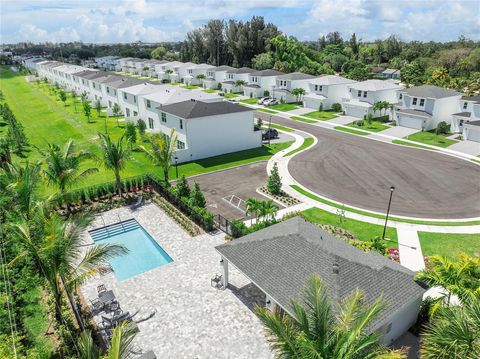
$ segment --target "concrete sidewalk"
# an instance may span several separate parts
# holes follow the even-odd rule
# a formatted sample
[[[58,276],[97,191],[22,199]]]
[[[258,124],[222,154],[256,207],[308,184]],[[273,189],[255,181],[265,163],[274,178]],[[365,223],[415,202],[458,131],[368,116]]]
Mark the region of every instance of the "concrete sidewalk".
[[[410,228],[399,225],[397,228],[397,234],[399,247],[400,261],[401,264],[406,267],[413,271],[418,271],[424,269],[425,267],[423,256],[418,235],[417,231]]]

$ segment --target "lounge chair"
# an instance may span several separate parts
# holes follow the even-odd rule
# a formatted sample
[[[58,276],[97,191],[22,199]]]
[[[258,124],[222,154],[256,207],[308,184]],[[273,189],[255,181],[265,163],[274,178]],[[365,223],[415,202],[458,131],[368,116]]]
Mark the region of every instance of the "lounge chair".
[[[139,359],[155,359],[157,358],[154,352],[150,350],[151,351],[148,351],[142,354],[138,357],[136,358]]]
[[[97,292],[100,296],[101,293],[108,291],[107,290],[104,284],[100,284],[102,285],[97,286]]]
[[[218,275],[218,274],[213,278],[211,280],[211,286],[215,288],[219,289],[221,288],[223,284],[222,283],[222,275]]]
[[[123,312],[120,307],[119,303],[117,301],[113,301],[105,306],[105,310],[108,314],[108,312],[113,312],[117,313],[118,311]]]

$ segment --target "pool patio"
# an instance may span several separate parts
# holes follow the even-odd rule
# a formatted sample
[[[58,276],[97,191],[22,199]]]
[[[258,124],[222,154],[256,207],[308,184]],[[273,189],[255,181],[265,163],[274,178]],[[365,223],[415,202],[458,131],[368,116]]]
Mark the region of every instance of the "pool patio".
[[[150,271],[119,282],[112,272],[92,279],[81,288],[86,299],[94,299],[97,295],[96,288],[100,283],[113,290],[122,309],[131,313],[139,312],[134,317],[140,330],[135,339],[135,344],[144,351],[153,350],[158,358],[272,358],[273,354],[268,347],[261,323],[251,310],[255,304],[264,301],[263,294],[234,268],[230,268],[229,281],[230,287],[224,291],[211,288],[210,280],[214,275],[222,273],[219,256],[214,247],[225,242],[223,233],[213,234],[205,234],[195,237],[191,237],[159,208],[153,204],[147,204],[139,208],[124,207],[106,212],[96,217],[89,230],[132,218],[136,219],[171,257],[174,261]],[[89,243],[93,242],[86,231],[83,239]]]

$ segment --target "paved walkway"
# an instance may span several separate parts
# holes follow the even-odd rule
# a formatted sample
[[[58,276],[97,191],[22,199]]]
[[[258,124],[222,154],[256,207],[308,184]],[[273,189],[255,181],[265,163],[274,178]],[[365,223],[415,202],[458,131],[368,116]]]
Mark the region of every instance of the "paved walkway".
[[[401,264],[406,267],[413,271],[418,271],[424,269],[425,265],[419,239],[417,231],[406,226],[397,225],[397,234],[399,247],[400,261]]]
[[[412,134],[418,132],[418,130],[400,126],[394,126],[389,128],[382,131],[381,132],[382,135],[392,136],[393,137],[402,138]]]
[[[290,111],[287,112],[290,113],[292,115],[303,115],[307,113],[314,112],[315,110],[308,108],[301,107]]]
[[[451,150],[470,154],[471,155],[476,156],[480,155],[480,142],[477,142],[465,140],[454,144],[448,147]]]

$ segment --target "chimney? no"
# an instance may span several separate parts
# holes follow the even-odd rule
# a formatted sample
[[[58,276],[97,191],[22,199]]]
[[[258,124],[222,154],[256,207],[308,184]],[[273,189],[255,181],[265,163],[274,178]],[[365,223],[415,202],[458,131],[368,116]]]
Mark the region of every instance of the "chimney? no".
[[[339,265],[336,263],[334,263],[332,267],[333,267],[333,272],[334,274],[338,274],[339,272]]]

